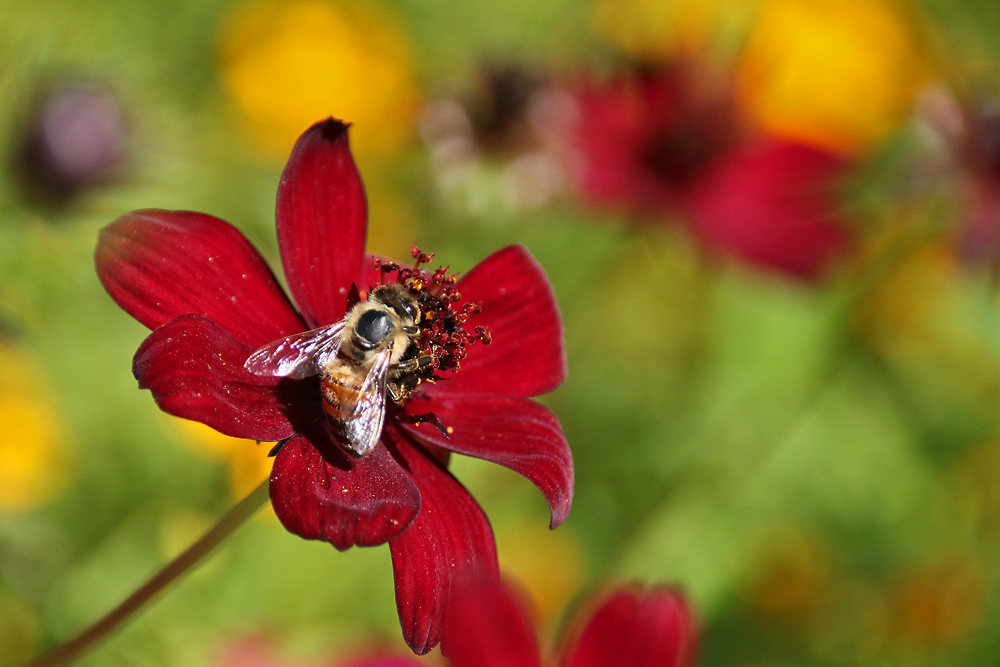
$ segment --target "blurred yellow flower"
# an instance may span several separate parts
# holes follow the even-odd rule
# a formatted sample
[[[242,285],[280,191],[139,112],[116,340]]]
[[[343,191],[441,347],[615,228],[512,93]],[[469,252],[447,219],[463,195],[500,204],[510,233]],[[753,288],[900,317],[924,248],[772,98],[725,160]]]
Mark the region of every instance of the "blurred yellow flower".
[[[896,249],[890,247],[892,243],[902,243],[897,239],[880,239],[873,244],[871,261],[878,261],[879,253],[890,254],[891,269],[856,313],[856,323],[863,339],[876,348],[898,358],[920,358],[936,352],[942,338],[942,330],[947,330],[952,320],[946,316],[949,307],[963,287],[961,272],[951,249],[946,244],[930,241]]]
[[[524,588],[541,621],[548,626],[555,621],[565,608],[572,594],[579,590],[584,573],[583,549],[576,535],[564,526],[555,532],[536,521],[526,521],[496,525],[496,533],[501,570]]]
[[[177,418],[169,418],[183,444],[196,453],[208,459],[224,463],[228,466],[230,486],[234,499],[242,499],[269,477],[273,461],[268,454],[274,443],[257,443],[253,441],[227,436],[201,423]]]
[[[0,422],[3,426],[3,437],[0,441],[0,511],[27,511],[42,505],[59,493],[65,485],[68,475],[69,462],[65,447],[65,433],[60,416],[52,404],[41,379],[41,370],[27,358],[6,346],[0,346]]]
[[[749,602],[757,609],[777,616],[800,617],[817,607],[831,582],[833,554],[823,539],[796,525],[781,523],[770,528],[755,551],[750,566],[745,593]]]
[[[660,60],[683,52],[696,54],[708,51],[716,44],[739,34],[756,9],[757,1],[749,0],[597,0],[593,15],[593,23],[597,33],[629,55],[642,60]]]
[[[953,464],[948,476],[951,489],[964,517],[978,530],[994,539],[1000,534],[1000,439],[995,438],[965,449]]]
[[[980,622],[989,597],[986,575],[979,560],[971,553],[954,552],[941,555],[908,571],[895,586],[896,638],[908,652],[951,642],[973,631]]]
[[[320,0],[296,0],[289,2],[267,0],[239,4],[221,26],[219,45],[222,73],[226,88],[264,149],[284,158],[297,136],[315,121],[331,115],[356,123],[351,134],[352,146],[359,152],[386,150],[400,145],[409,137],[418,108],[417,90],[412,70],[412,55],[399,19],[388,7],[373,3],[333,3]]]
[[[960,408],[966,415],[971,410],[988,418],[995,413],[1000,374],[1000,355],[988,330],[984,328],[983,309],[990,306],[983,299],[983,278],[960,263],[949,241],[935,238],[922,238],[919,234],[911,238],[904,237],[887,245],[881,239],[876,245],[875,262],[881,265],[879,280],[855,311],[853,324],[859,337],[918,398],[924,410],[934,410],[944,417]]]
[[[922,54],[913,15],[902,2],[890,0],[765,0],[738,69],[738,88],[746,112],[761,128],[847,153],[862,151],[894,129],[909,111],[917,90],[929,79],[930,64]]]

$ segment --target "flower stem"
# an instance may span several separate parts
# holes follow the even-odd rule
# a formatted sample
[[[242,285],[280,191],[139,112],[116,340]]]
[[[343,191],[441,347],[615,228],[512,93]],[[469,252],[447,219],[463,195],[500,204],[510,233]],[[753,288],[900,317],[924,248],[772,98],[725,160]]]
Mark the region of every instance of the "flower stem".
[[[119,605],[99,620],[76,636],[27,663],[22,667],[58,667],[69,663],[117,628],[161,592],[176,579],[194,567],[215,548],[258,511],[268,499],[268,485],[267,480],[231,509],[209,530],[199,540],[169,563]]]

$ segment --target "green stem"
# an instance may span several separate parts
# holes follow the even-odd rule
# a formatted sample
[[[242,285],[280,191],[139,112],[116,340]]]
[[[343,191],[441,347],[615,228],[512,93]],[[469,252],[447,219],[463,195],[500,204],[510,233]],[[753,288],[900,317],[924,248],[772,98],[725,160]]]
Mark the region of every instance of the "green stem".
[[[236,505],[196,542],[157,573],[125,600],[102,618],[76,636],[23,665],[23,667],[58,667],[68,664],[116,629],[160,593],[172,582],[195,566],[216,547],[258,511],[268,500],[268,485],[266,480],[245,498]]]

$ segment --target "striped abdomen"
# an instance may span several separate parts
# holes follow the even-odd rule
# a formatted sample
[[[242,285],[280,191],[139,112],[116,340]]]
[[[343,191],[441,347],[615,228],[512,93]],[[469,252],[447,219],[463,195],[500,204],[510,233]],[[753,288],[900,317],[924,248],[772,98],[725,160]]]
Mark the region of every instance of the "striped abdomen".
[[[359,373],[347,366],[340,366],[328,370],[322,377],[321,388],[324,410],[328,416],[337,421],[342,423],[351,418],[358,403],[359,397],[359,391],[365,379],[364,373]]]

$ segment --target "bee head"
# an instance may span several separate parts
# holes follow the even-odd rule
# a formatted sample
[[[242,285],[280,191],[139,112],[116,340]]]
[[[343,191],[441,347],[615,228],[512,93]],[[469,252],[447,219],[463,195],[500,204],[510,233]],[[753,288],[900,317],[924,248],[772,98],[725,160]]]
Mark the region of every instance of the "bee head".
[[[401,285],[397,283],[388,283],[377,286],[373,289],[369,297],[370,301],[382,304],[391,309],[400,319],[403,326],[412,326],[419,320],[420,312],[415,298]]]

